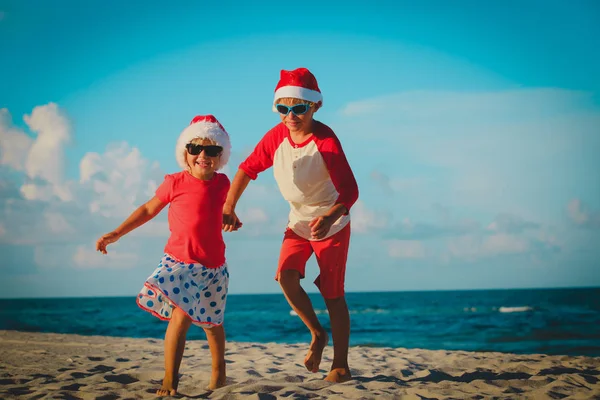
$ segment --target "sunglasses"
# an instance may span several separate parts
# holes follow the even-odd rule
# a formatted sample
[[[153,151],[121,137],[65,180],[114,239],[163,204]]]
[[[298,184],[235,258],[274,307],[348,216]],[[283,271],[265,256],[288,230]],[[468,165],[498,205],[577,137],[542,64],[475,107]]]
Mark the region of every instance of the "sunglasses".
[[[186,147],[187,152],[191,155],[199,155],[204,150],[205,155],[209,157],[215,157],[221,154],[223,149],[221,146],[213,145],[203,145],[188,143]]]
[[[302,115],[306,113],[310,108],[309,104],[302,103],[304,104],[299,104],[292,106],[287,106],[283,104],[277,104],[275,105],[276,109],[280,114],[284,115],[288,115],[290,111],[294,114],[297,115]]]

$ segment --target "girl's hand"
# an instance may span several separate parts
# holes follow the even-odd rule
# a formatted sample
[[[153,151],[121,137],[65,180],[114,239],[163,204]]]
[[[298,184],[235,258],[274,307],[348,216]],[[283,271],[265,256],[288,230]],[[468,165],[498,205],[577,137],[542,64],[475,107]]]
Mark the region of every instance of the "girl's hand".
[[[113,231],[102,236],[96,243],[96,250],[99,251],[104,254],[108,254],[106,249],[107,245],[116,242],[120,237],[117,233]]]
[[[225,205],[223,209],[223,218],[222,227],[223,231],[230,232],[236,231],[243,226],[232,207]]]
[[[313,239],[321,239],[326,236],[329,232],[332,225],[335,221],[334,217],[328,216],[322,216],[313,219],[309,224],[309,226],[311,229],[311,235]]]

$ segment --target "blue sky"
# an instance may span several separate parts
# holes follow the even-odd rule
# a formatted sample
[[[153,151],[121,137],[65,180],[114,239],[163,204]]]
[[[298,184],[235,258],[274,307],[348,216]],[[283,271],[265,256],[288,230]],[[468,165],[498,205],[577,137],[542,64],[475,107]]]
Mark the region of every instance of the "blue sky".
[[[460,2],[326,2],[314,8],[279,2],[213,4],[146,2],[0,1],[0,177],[0,242],[3,297],[90,296],[135,295],[160,258],[167,236],[166,213],[113,246],[106,257],[94,252],[95,238],[115,228],[137,206],[148,200],[164,175],[178,171],[173,151],[177,137],[195,114],[215,114],[232,136],[233,154],[226,172],[230,177],[263,134],[279,121],[270,106],[280,70],[306,66],[317,76],[325,105],[315,116],[337,132],[359,183],[360,199],[352,210],[353,232],[346,282],[348,291],[415,290],[584,286],[600,286],[600,54],[600,6],[595,1]],[[249,186],[237,209],[245,227],[238,234],[226,234],[232,293],[279,293],[273,278],[288,207],[279,195],[270,170]],[[310,260],[305,288],[310,291],[318,267]]]

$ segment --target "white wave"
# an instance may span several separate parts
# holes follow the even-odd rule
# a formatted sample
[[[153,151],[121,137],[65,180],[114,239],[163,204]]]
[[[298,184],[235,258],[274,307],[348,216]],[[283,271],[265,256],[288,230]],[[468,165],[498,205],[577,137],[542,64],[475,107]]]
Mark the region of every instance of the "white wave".
[[[365,314],[370,313],[385,314],[389,313],[389,310],[378,309],[366,308],[368,309],[360,310],[349,310],[349,314]],[[328,310],[326,309],[315,309],[315,314],[318,315],[328,314]],[[298,314],[293,310],[292,310],[288,313],[292,316],[298,316]]]
[[[531,307],[527,306],[511,307],[507,307],[501,306],[498,310],[499,312],[504,313],[523,312],[531,311],[534,309]]]
[[[315,309],[315,314],[319,315],[323,314],[327,314],[329,312],[326,310]],[[289,314],[291,315],[289,316],[298,316],[298,315],[294,310],[290,310]]]

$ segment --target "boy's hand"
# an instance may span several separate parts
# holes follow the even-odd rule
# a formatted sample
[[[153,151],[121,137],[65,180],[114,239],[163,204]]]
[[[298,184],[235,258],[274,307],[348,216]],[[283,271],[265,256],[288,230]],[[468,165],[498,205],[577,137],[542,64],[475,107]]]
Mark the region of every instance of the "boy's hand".
[[[116,242],[120,237],[115,231],[109,233],[102,236],[96,243],[96,250],[99,251],[104,254],[107,254],[106,246],[109,244]]]
[[[332,225],[336,220],[330,216],[322,216],[315,218],[308,224],[311,229],[311,235],[313,239],[321,239],[326,236],[329,232]]]
[[[237,216],[233,208],[229,206],[224,206],[223,211],[223,220],[222,227],[223,231],[227,232],[231,232],[236,231],[243,225]]]

